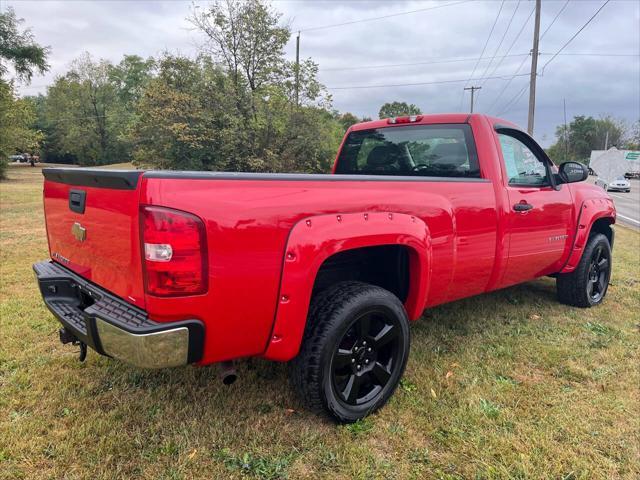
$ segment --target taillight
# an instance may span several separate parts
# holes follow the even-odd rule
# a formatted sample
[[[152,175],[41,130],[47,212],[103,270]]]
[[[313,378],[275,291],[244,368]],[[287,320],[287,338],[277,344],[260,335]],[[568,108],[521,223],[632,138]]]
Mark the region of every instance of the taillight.
[[[159,296],[174,296],[200,294],[207,291],[207,254],[205,228],[201,219],[189,213],[161,207],[141,206],[142,252],[144,256],[145,283],[147,294]]]

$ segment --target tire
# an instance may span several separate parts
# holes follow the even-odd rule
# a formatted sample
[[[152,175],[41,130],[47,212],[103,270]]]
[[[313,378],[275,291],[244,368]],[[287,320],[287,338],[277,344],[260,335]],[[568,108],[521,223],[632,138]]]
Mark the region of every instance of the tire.
[[[397,297],[383,288],[359,282],[341,282],[317,294],[312,301],[300,353],[291,363],[290,376],[294,388],[307,407],[316,412],[325,412],[340,423],[351,423],[363,418],[383,406],[394,392],[404,371],[410,350],[410,335],[408,319],[403,305]]]
[[[590,236],[579,263],[574,272],[558,275],[556,281],[558,298],[561,303],[577,307],[588,308],[602,303],[607,291],[611,274],[612,256],[609,241],[605,235],[597,233]]]

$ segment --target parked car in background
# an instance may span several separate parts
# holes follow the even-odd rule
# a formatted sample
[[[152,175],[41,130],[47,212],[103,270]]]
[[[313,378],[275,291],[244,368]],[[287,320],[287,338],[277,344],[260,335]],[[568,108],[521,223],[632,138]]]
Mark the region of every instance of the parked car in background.
[[[290,361],[292,384],[311,410],[324,410],[341,422],[354,422],[384,405],[397,387],[409,356],[410,326],[427,308],[550,275],[556,278],[559,302],[579,307],[593,307],[603,302],[610,279],[616,212],[612,199],[599,188],[586,182],[587,170],[582,163],[566,162],[557,168],[534,139],[508,121],[479,114],[446,114],[399,117],[356,124],[348,129],[331,174],[271,174],[44,168],[44,204],[50,259],[33,265],[45,303],[62,325],[60,339],[136,365],[154,368],[221,362],[228,372],[231,360],[255,356],[278,361]],[[234,380],[236,374],[224,376],[225,384]]]
[[[621,176],[609,183],[605,182],[604,180],[599,178],[595,180],[595,184],[601,187],[606,191],[617,191],[630,192],[631,186],[629,181],[625,177]]]
[[[14,155],[11,155],[9,158],[11,161],[21,163],[26,160],[25,156],[22,154],[18,154]]]

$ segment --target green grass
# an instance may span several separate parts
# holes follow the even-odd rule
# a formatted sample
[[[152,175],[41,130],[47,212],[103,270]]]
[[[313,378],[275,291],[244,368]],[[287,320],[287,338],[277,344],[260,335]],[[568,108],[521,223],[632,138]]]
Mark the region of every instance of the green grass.
[[[9,179],[0,185],[0,478],[32,478],[105,479],[138,477],[154,479],[223,478],[385,478],[519,478],[640,478],[640,234],[617,226],[612,285],[603,306],[587,310],[566,307],[556,302],[554,280],[546,279],[432,309],[413,328],[412,352],[404,379],[387,408],[355,425],[339,426],[305,411],[288,387],[285,365],[254,360],[239,363],[239,380],[229,388],[219,382],[215,368],[183,368],[160,371],[143,371],[90,352],[86,364],[78,363],[76,348],[61,345],[57,339],[57,323],[42,303],[31,272],[31,264],[48,256],[41,204],[41,176],[38,168],[9,168]]]

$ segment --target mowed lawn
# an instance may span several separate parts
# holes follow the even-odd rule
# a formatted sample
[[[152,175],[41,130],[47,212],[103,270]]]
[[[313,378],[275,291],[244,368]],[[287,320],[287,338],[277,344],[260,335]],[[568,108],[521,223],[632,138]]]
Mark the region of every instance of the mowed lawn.
[[[41,201],[42,179],[39,168],[9,168],[9,180],[0,183],[0,254],[1,258],[0,307],[0,478],[108,479],[121,478],[177,479],[262,478],[446,478],[553,478],[557,479],[640,478],[640,233],[617,226],[612,283],[604,305],[587,311],[557,304],[554,280],[549,278],[432,309],[413,327],[412,350],[404,380],[389,405],[363,422],[342,427],[304,410],[289,388],[285,365],[254,360],[239,363],[239,380],[229,388],[221,384],[215,367],[144,371],[90,352],[85,363],[77,362],[77,347],[61,346],[57,337],[58,324],[43,305],[30,266],[48,255]]]

